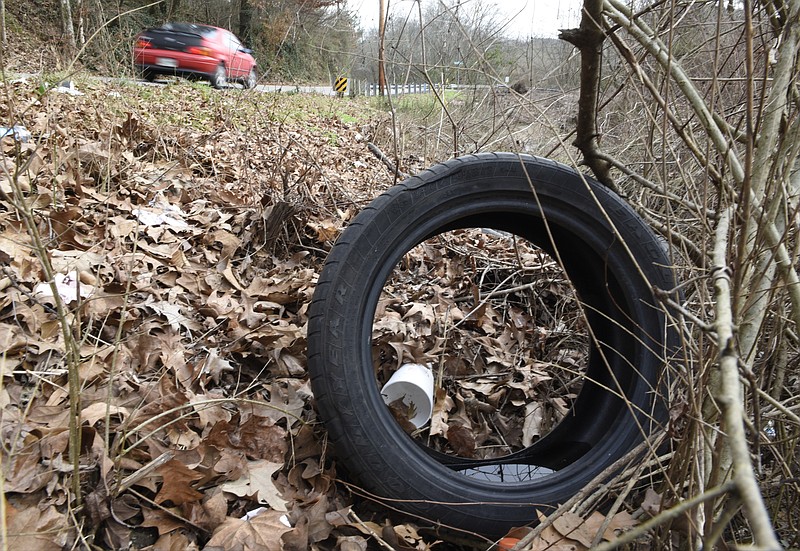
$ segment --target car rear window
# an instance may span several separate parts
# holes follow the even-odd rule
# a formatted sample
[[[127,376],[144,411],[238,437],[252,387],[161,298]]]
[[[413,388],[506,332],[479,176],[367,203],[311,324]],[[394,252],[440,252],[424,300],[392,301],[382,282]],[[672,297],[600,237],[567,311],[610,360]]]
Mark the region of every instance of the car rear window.
[[[213,36],[218,30],[214,27],[196,24],[178,23],[168,23],[159,28],[151,29],[151,32],[172,32],[184,34],[193,34],[202,36],[207,38]]]
[[[161,27],[149,29],[141,33],[140,37],[149,41],[151,47],[160,49],[178,51],[187,51],[188,48],[202,45],[204,39],[209,40],[213,40],[213,36],[219,31],[214,27],[203,25],[179,23],[168,23]]]

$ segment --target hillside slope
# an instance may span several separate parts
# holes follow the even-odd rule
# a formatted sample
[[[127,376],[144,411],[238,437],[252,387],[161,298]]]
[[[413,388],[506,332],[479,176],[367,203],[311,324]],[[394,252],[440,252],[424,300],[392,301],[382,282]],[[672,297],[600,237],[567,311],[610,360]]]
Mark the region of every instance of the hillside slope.
[[[1,120],[24,126],[33,135],[29,141],[2,140],[5,167],[0,204],[0,346],[3,350],[2,422],[8,533],[11,547],[47,550],[91,544],[103,548],[234,548],[247,530],[296,550],[343,536],[364,543],[346,488],[337,484],[336,469],[314,410],[304,367],[306,311],[323,258],[339,229],[364,203],[392,181],[361,139],[372,125],[369,108],[331,98],[269,95],[233,90],[221,94],[204,85],[140,86],[114,82],[78,81],[78,96],[53,90],[40,96],[35,80],[4,84]],[[80,479],[76,484],[69,460],[70,405],[81,413]],[[246,525],[240,518],[263,505],[270,508]],[[54,291],[62,297],[66,310],[58,311]],[[267,543],[239,548],[274,549]],[[76,516],[76,489],[83,496]],[[282,524],[286,514],[294,529]]]

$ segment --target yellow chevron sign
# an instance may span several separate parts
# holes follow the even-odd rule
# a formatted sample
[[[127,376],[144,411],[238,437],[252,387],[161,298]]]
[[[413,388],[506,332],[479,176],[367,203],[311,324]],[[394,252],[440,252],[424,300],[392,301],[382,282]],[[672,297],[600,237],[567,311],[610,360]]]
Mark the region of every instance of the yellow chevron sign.
[[[341,94],[347,91],[347,87],[348,79],[345,77],[340,77],[335,80],[334,86],[334,91]]]

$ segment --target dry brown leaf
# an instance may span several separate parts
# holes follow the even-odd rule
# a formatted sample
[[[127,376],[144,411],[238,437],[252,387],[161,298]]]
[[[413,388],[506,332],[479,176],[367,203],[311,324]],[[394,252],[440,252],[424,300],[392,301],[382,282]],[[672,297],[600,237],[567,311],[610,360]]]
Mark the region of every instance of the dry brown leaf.
[[[416,426],[409,420],[416,415],[416,408],[414,404],[405,404],[403,395],[387,405],[390,412],[402,430],[408,434],[412,434],[416,430]]]
[[[337,539],[337,551],[367,551],[368,547],[368,543],[367,540],[360,536],[339,536]]]
[[[175,531],[160,536],[153,546],[152,551],[194,551],[198,549],[197,544],[190,541],[184,533]]]
[[[29,453],[17,453],[10,462],[7,479],[4,485],[4,492],[10,492],[31,493],[39,490],[54,480],[54,474],[50,469],[46,469],[41,463],[41,453],[37,453],[38,446],[34,443],[35,438],[29,437],[25,439],[30,447]],[[58,453],[54,457],[60,458],[62,454]]]
[[[306,405],[306,399],[311,397],[309,392],[308,396],[302,386],[297,385],[302,382],[295,379],[286,379],[287,385],[284,389],[281,384],[276,383],[270,384],[269,400],[262,400],[263,406],[248,404],[240,409],[244,412],[248,412],[272,419],[277,423],[283,419],[286,420],[287,427],[291,427],[299,420]]]
[[[310,505],[304,504],[302,508],[295,508],[292,514],[294,530],[283,535],[284,551],[305,551],[315,544],[328,538],[334,528],[327,520],[328,500],[325,495],[317,495]]]
[[[455,407],[455,404],[444,388],[438,387],[435,390],[434,405],[429,430],[431,435],[444,435],[448,424],[449,411]]]
[[[540,436],[542,432],[542,425],[544,413],[544,405],[539,402],[532,402],[525,405],[525,416],[523,426],[522,443],[524,447],[528,447],[533,443],[534,439]]]
[[[408,524],[400,524],[402,525],[394,526],[394,530],[398,537],[401,538],[410,544],[415,544],[419,542],[421,538],[417,530],[412,526]]]
[[[578,543],[585,548],[591,548],[593,542],[607,517],[598,511],[594,511],[590,516],[585,519],[573,513],[564,513],[554,521],[553,526],[562,536]],[[601,538],[611,542],[616,536],[616,531],[623,531],[631,528],[637,524],[636,520],[626,511],[620,511],[612,517],[610,524]]]
[[[315,543],[328,539],[334,527],[327,521],[327,514],[329,506],[329,501],[326,495],[321,495],[315,503],[309,507],[303,509],[304,518],[307,519],[308,542]]]
[[[245,291],[244,287],[243,287],[239,277],[234,271],[234,270],[230,264],[224,268],[221,272],[227,281],[236,289],[243,292]]]
[[[567,511],[556,518],[552,525],[562,536],[580,543],[585,548],[591,547],[594,538],[596,534],[596,530],[592,531],[592,529],[581,516]]]
[[[310,548],[309,533],[308,534],[309,523],[308,516],[301,515],[293,524],[293,529],[283,534],[281,540],[283,551],[305,551]]]
[[[533,551],[585,551],[585,547],[576,541],[567,538],[555,529],[553,525],[548,525],[540,534],[538,538],[531,543],[526,549]],[[516,537],[523,538],[531,528],[521,528],[509,532]],[[539,521],[543,522],[547,517],[543,512],[537,511]]]
[[[333,243],[336,239],[341,228],[342,223],[341,220],[330,218],[325,218],[315,221],[311,221],[306,224],[317,232],[317,239],[322,242],[326,242]]]
[[[388,543],[391,548],[397,551],[415,551],[416,546],[406,541],[405,538],[401,537],[396,530],[397,528],[390,525],[384,525],[379,533],[384,540]]]
[[[220,399],[225,397],[224,393],[219,389],[209,390],[206,394],[201,394],[193,395],[189,400],[199,419],[199,427],[202,431],[220,422],[229,422],[232,417],[231,412],[226,408],[224,403],[210,401]]]
[[[331,525],[335,527],[350,525],[351,523],[350,515],[351,513],[351,507],[349,506],[339,510],[333,511],[326,513],[326,521]]]
[[[158,529],[159,535],[168,534],[183,527],[184,523],[179,520],[179,515],[173,515],[161,509],[150,509],[143,506],[142,511],[144,518],[141,524],[142,527],[149,527]]]
[[[69,524],[67,517],[57,511],[53,506],[48,507],[42,512],[36,507],[27,507],[19,511],[8,503],[7,508],[7,544],[9,549],[45,551],[61,551],[67,540],[67,532]]]
[[[354,522],[349,525],[359,530],[363,534],[368,537],[376,534],[380,534],[382,530],[382,526],[374,522],[370,521],[365,521],[361,522]]]
[[[617,532],[624,532],[638,525],[639,523],[628,511],[620,511],[612,517],[611,523],[605,532],[603,538],[610,542],[619,535]]]
[[[322,452],[322,444],[315,433],[311,424],[302,424],[293,431],[292,443],[291,450],[293,459],[299,462],[314,456],[319,456]]]
[[[11,356],[15,353],[23,349],[28,344],[23,330],[15,325],[11,325],[4,323],[0,323],[0,347],[7,352],[3,356],[3,361],[6,362],[6,357]]]
[[[220,243],[221,247],[220,260],[227,262],[233,254],[240,245],[241,241],[237,236],[224,229],[217,229],[206,236],[203,240],[205,244],[211,244]]]
[[[119,415],[123,420],[129,416],[130,412],[127,408],[109,404],[102,402],[97,402],[85,408],[81,412],[81,417],[82,421],[87,422],[91,426],[98,422],[101,419],[105,419],[106,415],[112,416]]]
[[[663,507],[663,496],[652,489],[648,487],[646,490],[644,498],[641,505],[642,510],[652,517],[657,516],[661,511]]]
[[[223,491],[219,487],[215,487],[206,491],[206,495],[202,501],[198,501],[185,504],[180,508],[180,514],[181,518],[185,518],[193,526],[198,526],[210,533],[226,520],[228,512],[228,501]]]
[[[267,510],[249,520],[244,520],[233,518],[229,518],[215,530],[211,538],[203,549],[207,551],[282,551],[281,536],[292,529],[281,521],[282,512]]]
[[[106,370],[106,366],[102,359],[92,353],[89,360],[81,363],[78,368],[78,372],[81,383],[85,384],[99,377],[104,374]]]
[[[237,480],[224,483],[220,486],[224,491],[229,492],[241,497],[249,496],[254,498],[260,503],[269,504],[274,510],[283,512],[287,511],[286,502],[281,496],[272,479],[273,475],[283,467],[283,463],[276,463],[264,460],[248,461],[247,472]]]
[[[162,487],[154,499],[155,503],[159,504],[170,502],[174,505],[181,505],[185,503],[196,501],[202,498],[203,494],[192,487],[190,483],[202,479],[203,475],[189,468],[178,460],[173,459],[161,467],[156,471],[162,476],[163,480]]]
[[[451,424],[448,428],[446,435],[447,440],[457,455],[464,457],[473,457],[476,450],[476,443],[473,431],[460,424]]]
[[[215,383],[219,383],[221,375],[225,372],[234,372],[235,370],[229,359],[224,358],[219,355],[219,352],[215,347],[208,350],[208,355],[202,364],[201,373],[202,375],[210,377]]]
[[[285,430],[279,426],[275,425],[271,418],[252,415],[243,423],[239,424],[239,417],[232,418],[230,422],[222,420],[215,423],[205,441],[219,449],[230,448],[241,450],[251,459],[262,459],[282,463],[283,459],[288,447]]]

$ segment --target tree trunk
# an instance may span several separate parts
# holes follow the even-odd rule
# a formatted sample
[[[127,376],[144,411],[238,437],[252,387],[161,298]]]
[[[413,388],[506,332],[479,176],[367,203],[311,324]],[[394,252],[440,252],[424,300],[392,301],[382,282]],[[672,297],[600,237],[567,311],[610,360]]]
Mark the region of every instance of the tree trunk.
[[[78,29],[77,38],[77,42],[82,46],[86,43],[85,33],[84,5],[83,3],[84,0],[77,0],[77,25]]]
[[[176,12],[180,6],[180,0],[171,0],[168,4],[167,8],[166,21],[171,21],[175,15]]]
[[[72,18],[72,12],[70,0],[60,0],[61,6],[62,29],[67,42],[68,50],[67,54],[71,55],[75,52],[76,46],[76,41]]]
[[[581,80],[577,119],[576,137],[573,143],[581,152],[586,163],[600,182],[612,189],[617,189],[610,174],[610,164],[600,157],[599,136],[596,121],[599,92],[602,44],[606,35],[601,27],[603,0],[584,0],[581,22],[579,29],[566,29],[561,31],[559,38],[571,43],[580,50],[581,66]]]
[[[0,41],[4,47],[7,42],[6,27],[6,19],[5,0],[0,0]]]
[[[386,81],[385,74],[385,29],[386,9],[385,0],[379,0],[380,4],[379,11],[379,39],[378,62],[378,76],[379,96],[385,96]]]
[[[239,7],[238,36],[247,47],[252,47],[252,35],[251,31],[252,11],[250,0],[240,0]]]

